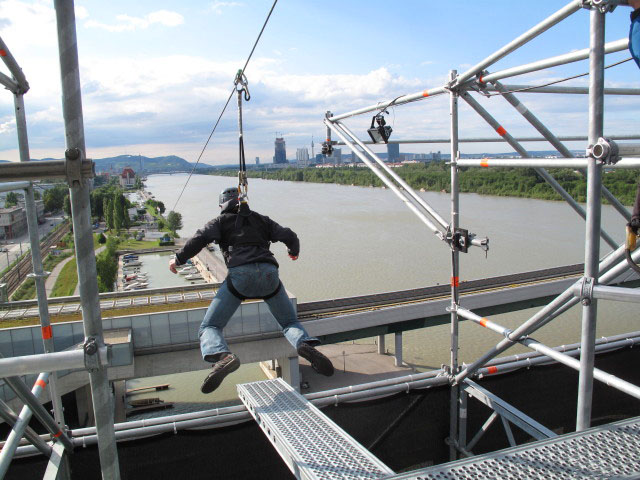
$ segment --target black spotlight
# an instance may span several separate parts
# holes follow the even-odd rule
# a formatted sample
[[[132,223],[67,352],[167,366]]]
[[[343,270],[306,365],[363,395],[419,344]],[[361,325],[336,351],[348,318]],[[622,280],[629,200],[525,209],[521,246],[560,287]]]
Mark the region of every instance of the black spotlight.
[[[392,128],[386,124],[383,114],[383,111],[373,116],[371,126],[368,130],[368,133],[374,143],[380,143],[382,142],[386,144],[392,132]]]
[[[322,147],[322,154],[326,156],[331,156],[333,152],[333,148],[331,143],[329,142],[323,142]]]

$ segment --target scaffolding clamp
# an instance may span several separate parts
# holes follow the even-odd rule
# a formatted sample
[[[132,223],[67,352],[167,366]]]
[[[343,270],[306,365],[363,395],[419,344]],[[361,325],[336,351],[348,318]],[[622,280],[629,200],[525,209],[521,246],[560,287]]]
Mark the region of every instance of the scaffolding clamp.
[[[470,242],[470,238],[468,230],[459,228],[455,228],[453,236],[452,243],[455,249],[464,253],[467,253]]]
[[[98,349],[99,351],[97,340],[95,337],[87,337],[83,345],[84,356],[84,360],[85,368],[90,372],[94,372],[99,370],[101,366],[100,358],[98,354]]]
[[[602,13],[608,13],[613,11],[619,5],[628,5],[627,0],[583,0],[583,8],[593,8],[598,10]]]
[[[586,152],[588,156],[592,156],[596,159],[601,161],[608,165],[612,165],[616,163],[620,160],[619,152],[619,148],[616,142],[610,139],[600,137],[596,143],[596,144],[589,147]]]
[[[580,291],[580,296],[582,305],[587,306],[591,305],[593,297],[593,290],[595,283],[595,279],[592,277],[583,277],[581,284]]]
[[[80,185],[85,178],[93,178],[95,175],[95,165],[92,160],[83,159],[82,151],[78,148],[70,148],[65,151],[65,171],[67,183],[71,186],[75,184]]]

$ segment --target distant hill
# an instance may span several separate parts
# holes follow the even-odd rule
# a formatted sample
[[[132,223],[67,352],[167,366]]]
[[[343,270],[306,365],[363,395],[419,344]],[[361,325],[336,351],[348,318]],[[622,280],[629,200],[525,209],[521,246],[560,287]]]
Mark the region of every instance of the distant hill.
[[[143,169],[146,174],[154,173],[175,172],[186,171],[190,172],[193,167],[193,164],[180,157],[174,155],[150,158],[149,157],[134,155],[122,155],[118,156],[99,159],[93,158],[96,166],[96,173],[109,171],[120,172],[127,166],[138,172]],[[204,170],[212,168],[209,164],[198,164],[197,169]]]
[[[138,174],[142,165],[146,174],[159,173],[180,172],[185,171],[190,172],[194,164],[189,162],[182,158],[174,155],[150,158],[148,157],[135,155],[120,155],[120,156],[104,158],[100,159],[92,158],[96,166],[96,173],[112,171],[119,174],[126,166],[130,167]],[[207,164],[197,164],[197,170],[207,170],[215,168]],[[47,158],[37,159],[33,158],[32,161],[62,160],[54,158]],[[10,161],[0,159],[0,163],[5,163]]]

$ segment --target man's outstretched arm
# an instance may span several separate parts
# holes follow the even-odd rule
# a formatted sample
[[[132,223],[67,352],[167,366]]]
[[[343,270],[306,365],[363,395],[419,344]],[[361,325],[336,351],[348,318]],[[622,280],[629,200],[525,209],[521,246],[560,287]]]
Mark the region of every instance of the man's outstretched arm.
[[[186,261],[196,255],[208,244],[212,242],[219,242],[221,236],[219,223],[216,219],[207,223],[204,228],[197,231],[195,235],[188,240],[182,248],[175,255],[175,259],[172,259],[169,264],[169,268],[172,273],[177,273],[176,266],[184,265]]]

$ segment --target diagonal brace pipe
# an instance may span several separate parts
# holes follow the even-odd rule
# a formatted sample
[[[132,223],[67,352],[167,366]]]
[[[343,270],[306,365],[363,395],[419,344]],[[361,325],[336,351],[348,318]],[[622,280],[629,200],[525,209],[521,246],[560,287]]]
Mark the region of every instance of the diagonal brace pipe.
[[[533,332],[550,321],[549,317],[557,315],[558,311],[568,309],[564,307],[576,305],[580,301],[573,294],[573,285],[566,290],[511,333],[503,340],[473,363],[468,365],[453,378],[455,385],[474,373],[492,359],[516,343],[518,339]],[[608,255],[600,264],[600,284],[606,284],[612,281],[629,268],[625,260],[616,264],[624,255],[625,247],[621,246],[614,252]],[[631,255],[636,262],[640,257],[640,248]],[[580,284],[583,280],[579,280],[576,284]]]
[[[461,97],[501,136],[524,158],[531,158],[528,152],[499,124],[496,119],[474,99],[467,91],[461,93]],[[574,210],[584,219],[586,219],[586,212],[556,180],[543,168],[535,168],[536,173],[541,177],[560,195],[565,199]],[[609,235],[605,231],[600,231],[603,238],[613,249],[617,248],[619,244]]]
[[[500,92],[505,99],[546,139],[547,139],[552,146],[557,149],[560,154],[566,158],[575,158],[575,156],[526,106],[512,93],[508,92],[506,88],[498,81],[494,81],[493,84],[498,92]],[[617,211],[629,222],[631,215],[628,210],[606,187],[602,186],[602,194]],[[586,172],[580,168],[579,173],[586,178]]]
[[[345,132],[342,131],[341,125],[335,124],[325,119],[325,124],[360,158],[371,170],[386,185],[406,204],[409,209],[413,211],[428,228],[441,239],[444,239],[444,233],[411,202],[410,198],[405,195],[402,191],[377,168],[363,152],[359,151],[347,137]]]

